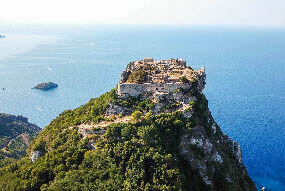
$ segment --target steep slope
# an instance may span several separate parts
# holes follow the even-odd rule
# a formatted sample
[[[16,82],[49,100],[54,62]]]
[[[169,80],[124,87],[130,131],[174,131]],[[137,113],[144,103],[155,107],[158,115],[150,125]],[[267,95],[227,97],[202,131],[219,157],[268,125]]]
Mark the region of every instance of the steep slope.
[[[24,117],[20,116],[15,116],[7,114],[1,113],[0,114],[0,166],[3,166],[19,158],[24,156],[29,145],[31,140],[36,136],[41,129],[35,125],[28,122],[28,119]]]
[[[191,190],[195,191],[206,190],[215,190],[251,191],[256,189],[242,162],[240,146],[224,134],[214,120],[208,108],[208,102],[202,91],[205,84],[205,76],[203,72],[189,88],[176,90],[168,93],[146,92],[136,97],[128,97],[118,96],[116,88],[96,99],[92,99],[86,104],[74,110],[65,111],[54,120],[40,133],[31,145],[30,155],[0,170],[0,190],[7,190]]]

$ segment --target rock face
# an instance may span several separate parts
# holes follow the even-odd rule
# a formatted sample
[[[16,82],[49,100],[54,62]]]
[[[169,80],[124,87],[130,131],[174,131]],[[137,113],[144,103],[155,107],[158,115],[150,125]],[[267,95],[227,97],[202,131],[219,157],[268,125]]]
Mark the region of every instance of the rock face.
[[[4,165],[14,160],[24,156],[26,154],[26,150],[28,147],[32,139],[38,134],[41,129],[37,126],[33,124],[29,123],[27,118],[21,116],[7,115],[9,114],[0,113],[0,160],[2,165]]]
[[[128,108],[124,107],[120,105],[118,105],[114,103],[110,102],[108,105],[106,112],[107,117],[108,116],[113,115],[120,115],[118,114],[124,115],[131,114],[132,110],[131,110]]]
[[[191,134],[187,134],[183,135],[180,144],[180,151],[181,155],[185,156],[190,166],[197,171],[202,178],[204,183],[214,190],[219,190],[218,186],[224,190],[255,190],[254,184],[248,175],[247,171],[242,162],[241,155],[241,150],[239,144],[231,140],[228,136],[224,135],[212,117],[209,112],[208,119],[208,123],[204,126],[198,125],[193,129]]]
[[[49,83],[41,83],[32,88],[33,89],[47,90],[55,88],[59,87],[58,86],[58,85],[52,82],[47,82]]]
[[[34,151],[31,151],[30,156],[31,161],[34,162],[43,154],[39,151],[37,150]]]

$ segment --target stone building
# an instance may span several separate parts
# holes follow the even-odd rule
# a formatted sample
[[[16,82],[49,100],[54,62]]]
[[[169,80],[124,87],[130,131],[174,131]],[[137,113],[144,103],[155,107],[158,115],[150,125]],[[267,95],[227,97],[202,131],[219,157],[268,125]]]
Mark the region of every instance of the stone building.
[[[203,67],[199,70],[194,70],[191,68],[186,66],[186,61],[183,59],[175,59],[155,61],[151,58],[145,58],[144,60],[131,62],[127,67],[125,71],[122,72],[121,79],[118,85],[118,96],[125,97],[132,96],[136,97],[140,95],[144,92],[155,93],[155,92],[168,93],[173,92],[179,88],[186,89],[190,88],[194,83],[202,90],[205,84],[205,68]],[[145,79],[143,83],[135,83],[129,82],[129,76],[136,71],[142,71],[145,75]],[[188,80],[186,83],[181,81],[182,76]]]

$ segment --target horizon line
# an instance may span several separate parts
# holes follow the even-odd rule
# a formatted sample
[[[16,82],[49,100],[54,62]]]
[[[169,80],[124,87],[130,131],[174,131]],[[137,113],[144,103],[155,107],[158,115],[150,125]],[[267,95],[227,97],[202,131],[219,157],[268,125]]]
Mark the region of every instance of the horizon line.
[[[138,26],[142,26],[161,27],[169,27],[173,26],[178,27],[207,27],[228,28],[247,28],[266,29],[285,29],[285,26],[264,25],[247,25],[227,24],[178,24],[172,24],[174,23],[168,24],[164,23],[156,24],[151,24],[139,23],[141,24],[129,23],[120,24],[118,23],[73,23],[61,22],[63,23],[55,22],[48,22],[44,23],[32,22],[14,22],[16,21],[9,22],[5,21],[1,23],[0,22],[0,26],[11,25],[16,25],[21,26],[25,25],[36,26],[58,26],[62,27],[83,26],[100,26],[98,27],[105,26],[118,26],[123,27],[128,26],[126,27]]]

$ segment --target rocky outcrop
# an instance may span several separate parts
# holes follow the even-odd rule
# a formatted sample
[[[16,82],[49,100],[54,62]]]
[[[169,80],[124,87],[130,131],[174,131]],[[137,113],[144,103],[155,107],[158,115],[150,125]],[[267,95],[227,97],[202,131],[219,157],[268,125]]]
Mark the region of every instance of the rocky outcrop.
[[[183,135],[180,144],[180,151],[181,155],[185,156],[191,168],[196,170],[202,178],[203,182],[212,190],[255,190],[254,184],[248,175],[247,171],[242,162],[241,157],[241,153],[240,146],[235,142],[225,135],[224,135],[211,116],[209,115],[208,121],[212,126],[209,128],[199,125],[192,129],[192,133]],[[221,187],[217,189],[217,185],[220,185]]]
[[[33,89],[47,90],[57,88],[58,86],[59,85],[52,82],[47,82],[49,83],[41,83],[32,88]]]
[[[129,74],[130,76],[130,71],[123,71],[121,75],[121,78],[120,83],[125,83],[127,81]]]
[[[124,115],[131,114],[131,110],[130,109],[117,104],[112,102],[111,101],[108,105],[106,112],[106,115]]]
[[[208,190],[228,190],[237,191],[241,190],[252,191],[256,189],[254,183],[250,178],[242,161],[242,152],[239,144],[231,139],[223,133],[213,118],[208,108],[208,102],[202,92],[206,83],[206,79],[205,68],[203,67],[193,75],[194,78],[193,85],[188,88],[179,88],[174,91],[167,92],[155,91],[142,91],[140,97],[141,100],[150,100],[153,105],[152,114],[157,115],[164,113],[170,113],[178,111],[182,113],[184,117],[190,119],[195,124],[191,131],[181,136],[180,144],[179,147],[181,156],[184,156],[189,166],[198,173]],[[121,114],[125,115],[131,111],[122,112],[127,109],[121,105],[116,105],[111,103],[107,109],[106,115],[112,114],[116,115]],[[122,78],[122,82],[126,77],[126,73],[123,71]]]
[[[197,73],[199,74],[196,76],[197,82],[197,88],[200,93],[202,93],[202,91],[204,88],[206,84],[206,78],[205,67],[203,67],[199,70],[198,71]]]
[[[30,156],[30,158],[33,163],[41,156],[42,156],[42,155],[41,151],[35,150],[36,151],[31,151]]]

